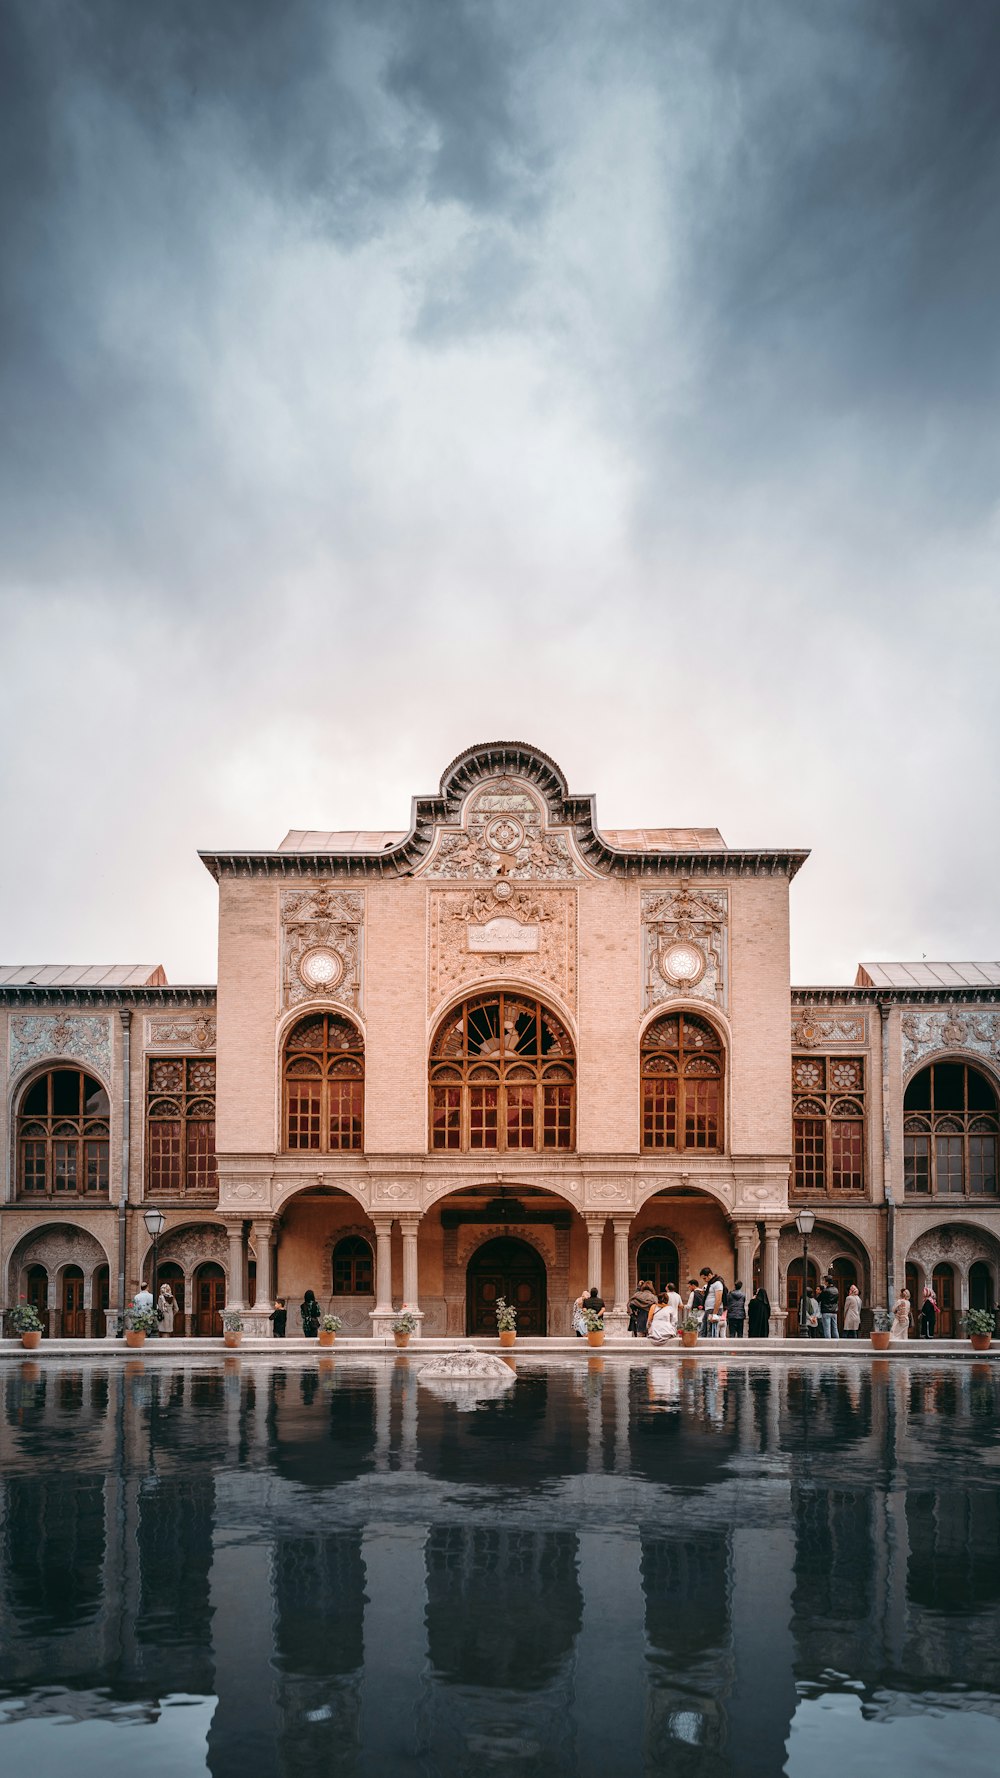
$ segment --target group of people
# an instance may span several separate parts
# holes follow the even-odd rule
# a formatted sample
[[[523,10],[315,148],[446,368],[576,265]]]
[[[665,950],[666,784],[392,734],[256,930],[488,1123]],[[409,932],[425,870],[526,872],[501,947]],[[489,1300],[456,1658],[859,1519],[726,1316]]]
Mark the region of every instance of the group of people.
[[[179,1306],[168,1282],[161,1283],[154,1305],[154,1297],[145,1280],[143,1280],[138,1291],[134,1294],[132,1308],[141,1313],[150,1313],[155,1311],[157,1326],[154,1332],[169,1336],[173,1334],[175,1317],[179,1310]]]
[[[799,1315],[800,1328],[805,1337],[839,1339],[841,1335],[838,1319],[840,1304],[840,1292],[833,1274],[826,1274],[816,1296],[810,1287],[801,1299]],[[856,1339],[859,1335],[863,1304],[857,1285],[851,1284],[844,1302],[843,1319],[843,1338]]]
[[[665,1290],[657,1292],[650,1280],[641,1280],[628,1303],[629,1322],[628,1331],[634,1337],[647,1337],[657,1344],[676,1337],[683,1322],[694,1320],[700,1333],[707,1337],[743,1337],[746,1330],[751,1338],[768,1337],[771,1304],[763,1286],[748,1300],[742,1281],[738,1279],[730,1289],[717,1271],[705,1265],[697,1278],[688,1279],[688,1296],[683,1298],[673,1281],[668,1283]]]

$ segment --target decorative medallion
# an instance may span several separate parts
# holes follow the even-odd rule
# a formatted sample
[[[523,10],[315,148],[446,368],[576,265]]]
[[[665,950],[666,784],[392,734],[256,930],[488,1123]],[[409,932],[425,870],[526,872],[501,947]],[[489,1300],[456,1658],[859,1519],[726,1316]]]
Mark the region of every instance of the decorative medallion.
[[[571,880],[586,876],[573,847],[570,827],[552,831],[548,826],[549,812],[529,787],[507,777],[497,778],[476,789],[464,805],[460,827],[439,828],[430,860],[417,873],[432,878]]]
[[[727,997],[728,896],[725,889],[693,889],[689,881],[682,880],[678,889],[670,891],[644,890],[641,895],[645,987],[643,1004],[648,1008],[680,994],[689,994],[725,1008]]]
[[[698,982],[704,974],[707,964],[705,954],[698,946],[686,941],[678,941],[661,950],[658,957],[658,966],[663,979],[671,984],[689,986]]]
[[[298,972],[303,982],[310,988],[331,991],[340,981],[344,972],[344,964],[342,959],[337,953],[326,947],[315,947],[303,953],[298,960]]]
[[[494,899],[501,902],[508,901],[514,893],[513,886],[509,880],[505,879],[501,879],[493,885],[492,892]]]
[[[525,843],[525,830],[521,821],[514,816],[505,815],[490,821],[484,831],[484,837],[487,845],[499,853],[507,855],[516,854]]]
[[[325,885],[305,890],[282,890],[281,894],[282,960],[283,1005],[289,1007],[326,994],[354,1010],[362,1009],[364,893]]]
[[[844,1017],[824,1011],[814,1012],[810,1009],[793,1018],[791,1034],[793,1045],[798,1048],[812,1049],[821,1044],[826,1047],[842,1044],[858,1045],[867,1042],[866,1019],[864,1014]]]
[[[202,1051],[214,1050],[216,1039],[216,1021],[214,1017],[187,1016],[169,1018],[147,1017],[145,1024],[145,1048],[150,1049],[165,1048],[187,1050],[194,1049]]]

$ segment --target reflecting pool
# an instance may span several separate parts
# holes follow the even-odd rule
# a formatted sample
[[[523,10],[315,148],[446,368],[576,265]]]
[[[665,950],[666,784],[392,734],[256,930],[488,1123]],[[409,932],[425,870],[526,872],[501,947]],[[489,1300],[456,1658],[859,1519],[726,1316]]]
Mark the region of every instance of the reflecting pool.
[[[267,1360],[242,1354],[213,1364],[148,1358],[59,1368],[25,1359],[0,1368],[0,1768],[13,1774],[60,1768],[110,1778],[380,1778],[497,1773],[576,1778],[576,1774],[849,1778],[903,1771],[995,1778],[1000,1766],[1000,1368],[992,1364],[661,1359],[516,1360],[516,1387],[480,1402],[419,1383],[423,1356]]]

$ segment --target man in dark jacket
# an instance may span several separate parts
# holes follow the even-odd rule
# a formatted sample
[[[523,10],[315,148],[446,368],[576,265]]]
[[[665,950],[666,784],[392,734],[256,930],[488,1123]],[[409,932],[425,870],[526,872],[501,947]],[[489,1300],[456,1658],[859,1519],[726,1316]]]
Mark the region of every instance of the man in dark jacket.
[[[726,1312],[727,1316],[727,1330],[729,1337],[743,1337],[746,1317],[746,1295],[741,1281],[737,1281],[729,1294]]]
[[[839,1293],[836,1283],[832,1275],[828,1275],[824,1281],[819,1296],[820,1318],[822,1333],[822,1338],[840,1339],[838,1323]]]

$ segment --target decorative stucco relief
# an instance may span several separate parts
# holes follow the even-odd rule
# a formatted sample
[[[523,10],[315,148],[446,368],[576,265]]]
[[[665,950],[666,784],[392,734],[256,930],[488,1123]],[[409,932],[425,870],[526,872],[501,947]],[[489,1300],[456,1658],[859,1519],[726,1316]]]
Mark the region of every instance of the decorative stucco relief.
[[[546,812],[534,795],[516,780],[498,777],[476,791],[464,808],[461,828],[440,828],[429,861],[418,873],[434,879],[578,880],[588,874],[577,859],[568,829],[548,831]]]
[[[144,1043],[147,1050],[161,1049],[206,1051],[214,1050],[216,1042],[216,1021],[214,1017],[192,1015],[188,1017],[173,1017],[165,1018],[149,1017],[145,1018]]]
[[[179,1265],[188,1276],[200,1265],[210,1261],[219,1265],[228,1274],[229,1247],[225,1231],[216,1224],[187,1225],[183,1230],[167,1233],[158,1245],[158,1263],[174,1263]]]
[[[281,895],[281,943],[282,1003],[286,1008],[322,997],[360,1012],[363,1004],[364,893],[339,889],[333,885],[306,890],[282,890]]]
[[[262,1179],[259,1183],[254,1181],[238,1181],[222,1176],[219,1182],[219,1205],[220,1209],[229,1204],[241,1206],[255,1203],[267,1205],[269,1200],[269,1187],[266,1179]]]
[[[728,897],[726,889],[694,891],[686,880],[674,891],[644,890],[641,897],[644,977],[644,1009],[682,996],[705,1000],[725,1009],[728,997]]]
[[[792,1014],[792,1042],[795,1047],[809,1049],[819,1046],[836,1048],[845,1045],[857,1046],[867,1044],[867,1016],[864,1012],[846,1016],[824,1009],[810,1009]]]
[[[959,1050],[979,1054],[995,1063],[1000,1059],[1000,1013],[971,1014],[946,1008],[939,1011],[904,1014],[901,1021],[903,1041],[903,1065],[908,1071],[922,1056],[945,1050]]]
[[[431,1012],[458,989],[493,979],[511,965],[519,979],[536,983],[541,991],[551,987],[568,1007],[576,1009],[576,891],[519,890],[503,879],[489,886],[433,892],[429,899],[429,952],[428,1005]]]
[[[31,1063],[54,1057],[71,1059],[93,1069],[110,1083],[112,1058],[111,1016],[37,1015],[19,1015],[11,1018],[9,1037],[9,1068],[12,1076]]]
[[[962,1227],[938,1227],[927,1230],[914,1241],[906,1255],[907,1261],[922,1265],[929,1271],[942,1261],[956,1265],[965,1273],[975,1261],[984,1260],[995,1263],[998,1255],[998,1241],[987,1230],[977,1231],[966,1224]]]

